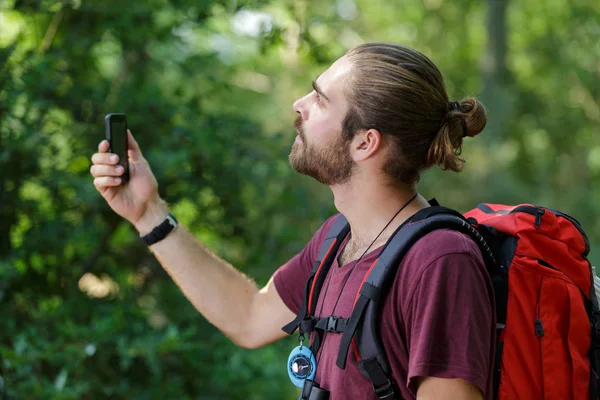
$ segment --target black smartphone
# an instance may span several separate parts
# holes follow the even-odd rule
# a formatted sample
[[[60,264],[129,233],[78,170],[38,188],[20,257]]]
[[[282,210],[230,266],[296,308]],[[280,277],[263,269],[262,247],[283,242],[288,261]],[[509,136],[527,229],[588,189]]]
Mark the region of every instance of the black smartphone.
[[[109,143],[110,147],[108,151],[119,156],[119,160],[118,165],[120,165],[124,168],[124,172],[121,177],[123,183],[129,182],[128,154],[127,151],[128,147],[127,124],[127,119],[125,114],[112,113],[105,116],[106,133],[106,139]]]

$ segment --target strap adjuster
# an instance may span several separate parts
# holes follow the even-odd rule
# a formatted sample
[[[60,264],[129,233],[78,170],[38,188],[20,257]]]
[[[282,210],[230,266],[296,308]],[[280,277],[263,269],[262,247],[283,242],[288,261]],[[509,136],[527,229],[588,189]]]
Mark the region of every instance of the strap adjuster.
[[[298,326],[301,332],[305,333],[309,333],[313,332],[318,321],[318,318],[311,316],[307,315],[304,320],[300,322]]]
[[[328,332],[335,332],[337,331],[337,327],[338,319],[339,318],[331,316],[328,318],[326,330]]]
[[[392,384],[390,380],[388,379],[387,378],[387,382],[383,385],[378,388],[376,388],[373,384],[373,388],[375,392],[379,399],[393,399],[394,397],[394,389]]]

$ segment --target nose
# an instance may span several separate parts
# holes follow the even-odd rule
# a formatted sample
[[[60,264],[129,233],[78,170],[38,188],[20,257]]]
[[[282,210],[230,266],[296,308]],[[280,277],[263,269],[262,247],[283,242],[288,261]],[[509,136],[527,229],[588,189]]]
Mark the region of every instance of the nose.
[[[304,101],[306,97],[305,95],[304,97],[297,99],[293,104],[293,110],[296,112],[301,115],[302,120],[306,120],[308,117],[308,111],[306,107],[305,108],[305,103]]]

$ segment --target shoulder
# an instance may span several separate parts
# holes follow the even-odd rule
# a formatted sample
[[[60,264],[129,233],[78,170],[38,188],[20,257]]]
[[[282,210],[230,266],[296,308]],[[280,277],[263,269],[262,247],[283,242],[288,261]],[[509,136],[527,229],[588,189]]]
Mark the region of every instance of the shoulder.
[[[481,253],[476,243],[467,235],[457,231],[449,229],[437,229],[425,235],[416,242],[407,253],[403,261],[404,265],[419,266],[416,272],[414,267],[409,269],[416,273],[425,269],[430,265],[441,259],[448,258],[459,258],[463,260],[464,256],[471,257],[474,261],[483,265],[483,261]]]
[[[490,285],[488,276],[481,252],[475,242],[468,236],[457,231],[446,229],[440,229],[427,234],[418,240],[411,248],[401,262],[399,270],[392,288],[392,297],[405,310],[414,301],[415,293],[432,294],[440,298],[444,296],[454,296],[457,291],[468,290],[471,285],[478,285],[484,288],[482,295]]]

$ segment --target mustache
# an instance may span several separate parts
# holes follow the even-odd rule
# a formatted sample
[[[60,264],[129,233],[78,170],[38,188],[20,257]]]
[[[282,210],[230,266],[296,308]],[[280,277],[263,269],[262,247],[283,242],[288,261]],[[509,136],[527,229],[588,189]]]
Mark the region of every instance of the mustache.
[[[302,117],[300,117],[300,116],[296,118],[294,122],[294,126],[302,140],[304,141],[305,137],[304,138],[304,133]]]

